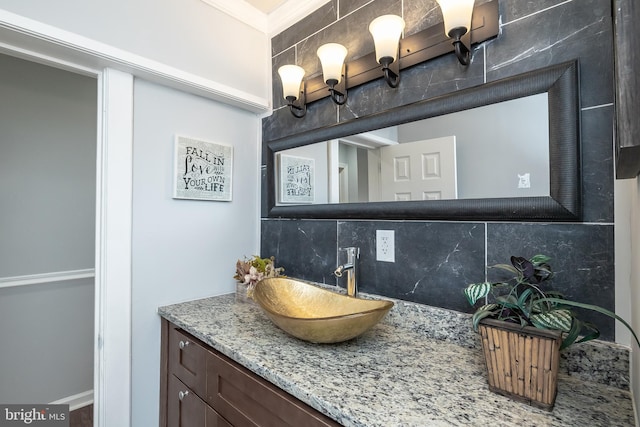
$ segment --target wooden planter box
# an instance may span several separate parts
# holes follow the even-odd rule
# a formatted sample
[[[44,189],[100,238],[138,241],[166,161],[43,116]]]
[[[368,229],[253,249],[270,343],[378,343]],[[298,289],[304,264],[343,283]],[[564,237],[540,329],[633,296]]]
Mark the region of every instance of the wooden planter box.
[[[560,357],[559,350],[562,340],[562,331],[545,330],[532,327],[522,327],[518,324],[492,319],[482,319],[479,325],[479,332],[481,336],[488,374],[488,381],[490,390],[542,409],[549,410],[553,408],[557,391],[557,381]]]

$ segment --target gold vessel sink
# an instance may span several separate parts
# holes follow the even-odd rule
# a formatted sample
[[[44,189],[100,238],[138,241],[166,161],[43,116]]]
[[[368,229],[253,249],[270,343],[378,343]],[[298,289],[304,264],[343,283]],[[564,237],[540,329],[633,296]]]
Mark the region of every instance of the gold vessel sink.
[[[309,283],[289,278],[283,278],[278,277],[264,279],[256,284],[253,294],[253,298],[275,324],[289,334],[300,339],[316,343],[335,343],[345,341],[357,337],[378,323],[394,305],[392,301],[362,299],[350,297],[324,289]]]

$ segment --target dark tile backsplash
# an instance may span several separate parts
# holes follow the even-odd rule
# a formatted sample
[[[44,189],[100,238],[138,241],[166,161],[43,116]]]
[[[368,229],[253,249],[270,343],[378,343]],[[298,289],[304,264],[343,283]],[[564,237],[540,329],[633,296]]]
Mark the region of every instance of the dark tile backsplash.
[[[488,223],[487,228],[487,265],[509,262],[509,255],[519,255],[530,257],[536,254],[544,254],[552,258],[550,263],[554,272],[554,276],[550,285],[574,301],[595,304],[613,310],[615,305],[614,266],[614,225],[550,224],[498,224]],[[599,326],[603,337],[614,339],[614,324],[608,317],[591,311],[583,312],[580,317]],[[490,269],[488,273],[494,276],[488,276],[491,281],[495,276],[495,270]]]
[[[613,205],[614,199],[614,171],[613,167],[614,161],[612,146],[613,142],[612,137],[614,117],[614,106],[610,104],[599,108],[589,109],[582,112],[581,117],[582,165],[583,199],[583,222],[588,223],[613,223],[614,219]]]
[[[510,255],[532,256],[540,252],[551,256],[556,275],[551,284],[571,298],[613,310],[615,296],[613,202],[613,43],[610,0],[546,0],[540,1],[500,0],[501,32],[498,38],[474,47],[472,64],[466,68],[459,65],[453,54],[444,56],[403,71],[400,86],[392,90],[380,79],[350,90],[347,104],[338,108],[327,99],[311,104],[305,119],[295,119],[283,105],[277,66],[298,60],[310,76],[321,72],[314,52],[321,43],[335,41],[348,45],[349,61],[373,49],[367,25],[372,18],[391,11],[403,14],[407,23],[406,34],[412,34],[440,20],[441,15],[435,0],[382,0],[346,2],[334,0],[272,39],[275,113],[263,120],[263,140],[267,141],[379,112],[391,108],[570,60],[579,59],[580,69],[582,181],[583,220],[579,223],[549,223],[434,221],[316,220],[269,218],[263,196],[261,250],[263,256],[276,256],[278,264],[285,266],[287,275],[319,282],[346,285],[331,274],[343,256],[337,248],[357,245],[360,249],[360,291],[467,312],[471,311],[461,290],[468,283],[490,279],[495,272],[486,266],[508,261]],[[396,263],[375,261],[375,234],[378,229],[395,231]],[[600,326],[603,339],[614,340],[614,321],[606,317],[586,312],[584,317]]]
[[[465,283],[484,280],[484,255],[485,223],[407,222],[346,221],[338,221],[338,243],[340,247],[356,246],[360,248],[359,279],[360,290],[369,293],[385,295],[396,298],[463,311],[467,311],[467,303],[461,292]],[[395,263],[376,261],[375,235],[377,229],[393,230],[395,237]],[[347,286],[341,282],[341,286]]]
[[[556,63],[560,63],[578,58],[580,62],[581,83],[581,104],[583,108],[610,103],[613,99],[613,52],[612,23],[610,2],[601,0],[574,0],[544,11],[541,7],[541,12],[533,15],[525,16],[514,22],[503,22],[502,33],[498,38],[486,43],[487,53],[487,81],[493,81]],[[501,1],[501,8],[506,3],[513,5],[531,5],[539,2],[515,1]]]
[[[337,18],[337,6],[338,0],[332,0],[321,7],[312,14],[304,18],[299,22],[290,28],[283,31],[271,39],[271,47],[272,55],[276,56],[293,45],[298,43],[305,38],[314,33],[319,31],[335,22]]]
[[[337,225],[335,221],[310,220],[280,220],[276,221],[263,221],[261,232],[261,253],[265,256],[275,256],[277,266],[285,266],[284,275],[322,283],[335,283],[335,277],[333,273],[337,266]]]

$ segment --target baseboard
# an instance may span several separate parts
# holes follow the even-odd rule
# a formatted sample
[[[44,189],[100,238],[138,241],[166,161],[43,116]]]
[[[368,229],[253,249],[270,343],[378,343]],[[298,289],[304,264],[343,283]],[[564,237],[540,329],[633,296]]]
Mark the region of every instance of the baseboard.
[[[72,411],[82,408],[89,405],[93,404],[94,399],[94,395],[93,390],[90,390],[74,395],[66,397],[50,403],[51,404],[69,404],[69,410]]]

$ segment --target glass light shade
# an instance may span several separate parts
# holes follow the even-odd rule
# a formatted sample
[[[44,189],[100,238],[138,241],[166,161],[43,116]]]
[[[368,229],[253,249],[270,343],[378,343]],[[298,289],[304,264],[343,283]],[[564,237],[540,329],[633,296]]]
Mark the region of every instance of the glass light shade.
[[[445,34],[448,38],[451,30],[459,27],[463,27],[470,31],[474,4],[474,0],[437,0],[443,14],[445,29]]]
[[[282,83],[283,91],[283,96],[286,100],[288,96],[295,99],[299,99],[301,83],[305,73],[304,68],[294,65],[283,65],[278,70]]]
[[[405,25],[404,21],[400,16],[394,15],[383,15],[373,20],[369,26],[369,30],[374,39],[375,48],[377,61],[380,62],[380,58],[387,57],[392,57],[395,61],[397,57],[400,38]]]
[[[336,80],[338,84],[341,81],[343,64],[347,54],[347,49],[342,45],[335,43],[330,43],[320,46],[317,50],[317,54],[320,59],[322,66],[323,75],[325,82],[332,80]]]

